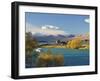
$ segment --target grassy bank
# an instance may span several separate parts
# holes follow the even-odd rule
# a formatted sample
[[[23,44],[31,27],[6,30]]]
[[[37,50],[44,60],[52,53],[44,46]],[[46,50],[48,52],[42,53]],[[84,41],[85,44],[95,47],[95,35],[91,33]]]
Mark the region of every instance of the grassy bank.
[[[40,47],[47,48],[69,48],[65,45],[45,45],[43,46]],[[77,49],[89,49],[89,47],[87,46],[85,47],[81,47]],[[73,47],[73,49],[74,49],[74,48]]]
[[[66,46],[64,45],[44,45],[46,46],[42,46],[40,47],[49,48],[66,48]]]

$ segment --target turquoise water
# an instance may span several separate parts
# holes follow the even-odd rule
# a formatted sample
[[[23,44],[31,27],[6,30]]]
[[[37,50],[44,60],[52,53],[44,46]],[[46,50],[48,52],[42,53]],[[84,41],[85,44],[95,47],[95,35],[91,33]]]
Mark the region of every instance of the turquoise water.
[[[89,50],[83,49],[84,50],[74,49],[58,48],[50,48],[50,52],[51,50],[53,54],[62,54],[64,57],[64,66],[76,66],[85,65],[89,65]],[[30,68],[35,67],[35,65],[33,61],[36,59],[34,58],[33,56],[31,60],[31,58],[27,61],[26,62],[26,68]],[[47,48],[42,48],[42,51],[46,51],[49,49]],[[33,54],[34,56],[34,53]]]
[[[51,49],[52,53],[57,54],[63,54],[64,56],[64,66],[72,66],[85,65],[89,65],[89,50],[84,49],[82,50],[77,49],[73,49],[59,48],[51,48],[50,51]],[[49,49],[47,48],[43,48],[43,51],[47,51]]]

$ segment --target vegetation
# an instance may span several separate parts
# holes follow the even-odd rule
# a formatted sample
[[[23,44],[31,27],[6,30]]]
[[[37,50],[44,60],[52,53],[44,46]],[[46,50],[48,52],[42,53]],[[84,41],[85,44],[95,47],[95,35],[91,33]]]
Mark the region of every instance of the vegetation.
[[[89,40],[83,40],[79,37],[77,38],[75,38],[69,41],[68,42],[66,46],[67,48],[76,49],[89,49]]]
[[[38,56],[37,61],[37,63],[36,63],[38,67],[42,67],[55,66],[59,66],[63,65],[64,61],[64,59],[63,55],[59,54],[54,54],[49,50],[46,52],[44,52]]]
[[[38,43],[35,38],[33,38],[31,33],[29,32],[25,34],[25,48],[26,54],[30,55],[32,53],[33,49],[37,47],[38,45]]]
[[[32,33],[28,32],[29,33],[25,33],[25,46],[26,60],[25,62],[28,62],[25,64],[29,64],[27,63],[31,64],[29,63],[30,61],[32,66],[33,65],[35,67],[50,67],[54,66],[52,67],[59,66],[63,66],[64,64],[64,58],[63,54],[53,54],[50,49],[51,48],[64,48],[68,49],[66,48],[77,49],[89,49],[89,40],[85,40],[85,41],[81,39],[83,38],[78,37],[73,39],[66,42],[62,42],[59,40],[58,39],[57,43],[53,44],[49,44],[40,46],[36,39],[34,37],[33,39]],[[44,51],[38,52],[34,49],[38,47],[43,48],[48,48],[48,49],[45,53]],[[89,36],[87,33],[88,37],[89,37]]]
[[[48,48],[66,48],[66,45],[58,45],[54,44],[56,45],[47,45],[41,47]]]
[[[64,56],[60,54],[54,56],[54,61],[56,66],[60,66],[64,65]]]
[[[81,40],[77,38],[75,39],[74,39],[68,42],[67,47],[68,48],[77,49],[81,47]]]
[[[37,59],[31,59],[34,58],[32,57],[37,58],[38,54],[34,52],[33,54],[34,47],[35,49],[38,45],[38,43],[35,38],[32,37],[32,33],[28,32],[29,33],[25,33],[25,55],[26,53],[25,58],[26,61],[25,61],[27,65],[27,62],[30,62],[31,64],[35,63],[35,60]]]

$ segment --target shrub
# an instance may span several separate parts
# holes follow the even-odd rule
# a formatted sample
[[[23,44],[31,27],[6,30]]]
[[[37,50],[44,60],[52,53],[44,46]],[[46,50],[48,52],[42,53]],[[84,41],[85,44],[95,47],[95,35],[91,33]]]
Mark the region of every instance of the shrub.
[[[53,54],[49,49],[47,52],[44,52],[42,53],[38,56],[36,64],[38,64],[35,66],[42,67],[55,66],[59,66],[63,65],[64,61],[64,59],[63,55],[58,54],[60,55],[56,54],[57,55]]]
[[[62,55],[55,55],[54,57],[54,61],[56,66],[62,66],[64,63],[64,56]]]
[[[50,50],[46,51],[48,52],[44,52],[39,55],[37,59],[37,64],[36,62],[37,66],[41,66],[39,67],[44,66],[46,67],[47,66],[51,66],[53,61],[53,56]]]

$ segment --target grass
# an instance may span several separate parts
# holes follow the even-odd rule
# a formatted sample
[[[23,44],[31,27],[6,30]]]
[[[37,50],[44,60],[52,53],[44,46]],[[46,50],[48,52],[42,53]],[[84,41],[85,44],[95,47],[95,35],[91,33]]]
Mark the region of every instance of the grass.
[[[42,67],[55,66],[62,66],[64,63],[64,56],[61,54],[57,55],[59,54],[56,55],[51,52],[51,50],[48,50],[48,51],[41,53],[40,54],[37,58],[36,65],[38,67]]]
[[[64,45],[44,45],[46,46],[42,46],[40,47],[49,48],[66,48],[66,46]]]
[[[66,45],[45,45],[43,46],[40,47],[47,48],[67,48]],[[77,49],[89,49],[89,48],[86,44],[85,47],[81,47]]]

